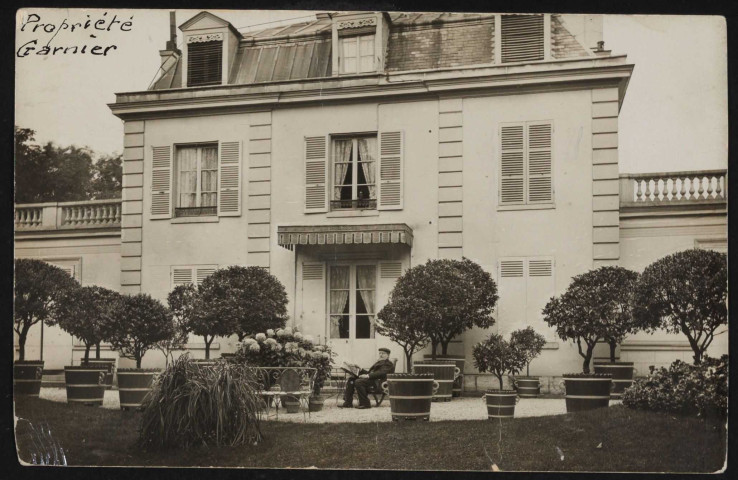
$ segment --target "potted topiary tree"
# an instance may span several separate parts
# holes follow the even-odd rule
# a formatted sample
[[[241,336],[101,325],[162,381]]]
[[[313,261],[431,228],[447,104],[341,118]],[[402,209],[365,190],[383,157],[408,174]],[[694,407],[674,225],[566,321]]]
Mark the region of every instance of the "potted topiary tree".
[[[643,323],[657,322],[660,327],[671,333],[682,333],[686,336],[693,351],[694,364],[699,366],[715,336],[723,332],[716,333],[717,329],[727,324],[727,254],[707,250],[693,249],[676,253],[660,259],[648,266],[641,275],[636,287],[635,300],[635,316]]]
[[[118,369],[118,382],[121,409],[134,408],[139,408],[143,400],[152,387],[154,377],[160,369],[141,369],[142,360],[147,351],[153,348],[160,342],[174,335],[174,325],[171,314],[162,303],[146,294],[141,293],[136,295],[122,296],[116,306],[115,315],[115,321],[110,339],[111,343],[124,357],[134,359],[136,363],[135,369]]]
[[[285,288],[277,278],[261,267],[230,266],[216,271],[202,282],[199,288],[201,302],[198,315],[212,324],[217,317],[218,324],[227,325],[235,330],[226,334],[236,333],[240,342],[248,335],[284,327],[287,319],[287,296]]]
[[[537,332],[531,326],[524,329],[512,331],[510,343],[525,357],[526,377],[516,376],[514,380],[519,397],[525,398],[530,397],[537,397],[540,392],[540,384],[539,377],[531,377],[529,372],[530,362],[539,355],[546,343],[545,337]]]
[[[616,348],[628,334],[634,334],[640,331],[653,331],[659,323],[645,318],[636,318],[633,314],[633,296],[639,275],[635,272],[616,266],[604,266],[586,273],[588,279],[589,293],[592,303],[602,320],[599,322],[602,339],[609,345],[609,361],[594,361],[594,373],[611,374],[613,382],[612,398],[620,398],[624,390],[632,384],[635,369],[633,362],[616,361]]]
[[[505,390],[503,386],[503,375],[512,374],[522,369],[526,364],[527,359],[524,350],[503,339],[500,334],[491,334],[487,339],[475,345],[472,351],[476,366],[480,372],[492,372],[499,381],[499,389],[489,389],[486,394],[488,418],[512,418],[517,400],[517,392],[511,389]]]
[[[29,332],[33,326],[54,321],[58,312],[59,300],[65,291],[79,288],[79,283],[69,275],[61,269],[40,260],[30,259],[16,259],[14,263],[15,274],[13,328],[18,339],[19,357],[14,363],[13,369],[14,387],[14,394],[38,396],[40,391],[43,368],[43,350],[39,360],[28,361],[25,357],[25,347]]]
[[[407,371],[412,372],[412,355],[427,345],[431,341],[425,328],[425,317],[419,315],[425,308],[421,300],[413,297],[405,297],[398,291],[393,290],[387,303],[377,314],[376,332],[388,338],[402,347],[405,354]]]
[[[109,340],[114,323],[115,306],[120,300],[120,293],[98,286],[86,286],[67,291],[60,300],[59,314],[51,324],[56,325],[80,340],[85,346],[84,356],[79,366],[65,366],[65,379],[68,402],[78,402],[95,405],[102,405],[105,390],[112,388],[115,358],[99,359],[99,346],[101,342]],[[95,345],[98,358],[91,362],[90,352]],[[102,386],[96,382],[99,370],[104,372]]]
[[[590,364],[595,346],[600,341],[604,339],[603,333],[609,320],[606,315],[609,311],[602,312],[596,286],[597,276],[590,272],[574,277],[566,292],[559,297],[552,297],[542,311],[545,322],[556,329],[557,334],[562,340],[576,342],[579,355],[583,358],[582,373],[567,373],[563,375],[566,389],[566,403],[568,412],[608,406],[612,381],[611,374],[590,374]]]
[[[460,394],[462,379],[460,375],[452,376],[454,382],[448,383],[444,375],[448,365],[437,358],[445,358],[452,363],[459,373],[463,372],[463,358],[451,357],[447,354],[450,341],[472,327],[487,328],[495,323],[491,315],[498,298],[496,285],[492,277],[477,264],[467,258],[461,260],[432,260],[407,270],[398,280],[391,294],[408,303],[401,313],[405,319],[413,318],[422,319],[422,329],[431,341],[431,362],[415,362],[416,366],[423,364],[422,371],[434,370],[427,365],[440,365],[434,373],[436,380],[442,379],[436,394],[435,399],[450,399],[454,389]],[[436,353],[440,344],[441,354]]]

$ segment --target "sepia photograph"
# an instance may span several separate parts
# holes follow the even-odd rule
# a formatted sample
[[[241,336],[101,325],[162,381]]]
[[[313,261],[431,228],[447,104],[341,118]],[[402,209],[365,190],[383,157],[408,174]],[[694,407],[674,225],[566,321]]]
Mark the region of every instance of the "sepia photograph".
[[[708,15],[632,15],[527,12],[25,8],[15,16],[13,395],[16,466],[30,473],[42,466],[521,472],[722,473],[728,466],[728,59],[726,18]]]

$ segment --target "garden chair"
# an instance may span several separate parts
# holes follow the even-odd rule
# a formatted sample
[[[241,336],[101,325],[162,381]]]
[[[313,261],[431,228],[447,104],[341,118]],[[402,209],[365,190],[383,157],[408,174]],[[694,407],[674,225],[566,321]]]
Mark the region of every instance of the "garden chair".
[[[381,381],[376,382],[368,387],[367,392],[369,394],[374,398],[375,403],[375,407],[379,407],[382,403],[386,396],[385,392],[381,388],[381,384],[386,378],[379,380]],[[396,358],[392,358],[391,361],[393,364],[393,370],[389,373],[394,373],[398,359]]]
[[[256,373],[264,390],[259,391],[258,395],[265,399],[265,407],[267,411],[267,418],[269,415],[269,409],[270,403],[274,403],[276,416],[278,417],[280,402],[283,397],[296,397],[299,401],[305,417],[306,411],[309,416],[309,398],[313,391],[315,377],[317,372],[315,368],[299,367],[255,367]]]

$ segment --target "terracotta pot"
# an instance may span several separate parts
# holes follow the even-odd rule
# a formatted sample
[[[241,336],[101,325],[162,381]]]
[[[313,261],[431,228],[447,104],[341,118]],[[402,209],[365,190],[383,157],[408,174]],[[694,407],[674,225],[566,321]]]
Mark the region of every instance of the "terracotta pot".
[[[44,361],[15,361],[13,365],[13,391],[14,395],[34,396],[38,398],[40,391],[43,373]]]
[[[325,397],[321,396],[311,396],[309,399],[309,412],[317,412],[322,410],[324,405]]]
[[[423,374],[387,374],[387,380],[382,384],[382,388],[389,397],[391,408],[391,414],[393,421],[402,420],[413,420],[418,419],[429,420],[432,398],[439,388],[439,383],[433,379],[433,374],[427,373]]]

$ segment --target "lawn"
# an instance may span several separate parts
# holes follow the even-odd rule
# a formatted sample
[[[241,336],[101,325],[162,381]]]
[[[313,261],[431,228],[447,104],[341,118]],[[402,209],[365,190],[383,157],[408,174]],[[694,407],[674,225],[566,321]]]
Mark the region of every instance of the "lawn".
[[[575,414],[515,419],[511,421],[462,421],[344,424],[315,424],[268,422],[261,424],[266,440],[255,447],[200,447],[191,451],[145,452],[135,447],[140,414],[31,399],[16,401],[17,424],[16,429],[20,459],[30,463],[33,453],[50,444],[50,438],[62,449],[69,465],[220,466],[362,469],[453,470],[489,470],[493,461],[502,471],[626,471],[649,472],[715,472],[723,467],[726,444],[725,428],[720,422],[631,410],[621,406]],[[50,432],[41,440],[41,431]]]

